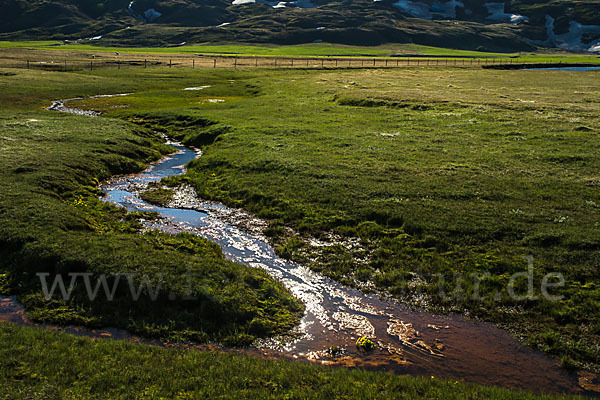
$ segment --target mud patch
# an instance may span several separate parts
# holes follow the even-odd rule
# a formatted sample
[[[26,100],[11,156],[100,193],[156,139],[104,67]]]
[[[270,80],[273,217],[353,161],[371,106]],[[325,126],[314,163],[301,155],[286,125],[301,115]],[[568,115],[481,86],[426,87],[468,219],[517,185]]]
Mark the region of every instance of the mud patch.
[[[412,323],[407,323],[397,319],[391,318],[388,322],[388,326],[387,333],[392,336],[395,336],[407,347],[421,351],[428,352],[432,355],[438,356],[442,356],[439,348],[439,344],[434,347],[427,344],[421,339],[418,331],[413,327]]]

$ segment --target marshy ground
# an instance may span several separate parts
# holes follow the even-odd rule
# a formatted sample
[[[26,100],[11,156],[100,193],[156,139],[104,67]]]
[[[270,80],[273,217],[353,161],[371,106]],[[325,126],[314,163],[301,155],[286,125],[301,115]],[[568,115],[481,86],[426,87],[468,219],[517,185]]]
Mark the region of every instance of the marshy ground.
[[[191,235],[139,234],[141,219],[153,216],[129,214],[100,202],[97,183],[113,174],[138,171],[167,152],[157,131],[203,149],[203,156],[191,163],[184,177],[168,179],[167,185],[191,184],[201,197],[249,210],[270,223],[265,231],[281,256],[292,259],[343,283],[379,293],[439,312],[456,311],[501,324],[532,346],[559,357],[566,368],[597,370],[599,364],[598,263],[600,244],[599,152],[600,134],[598,72],[530,71],[495,71],[476,68],[417,68],[390,70],[170,70],[149,68],[145,70],[104,70],[72,73],[1,70],[2,186],[0,206],[2,253],[0,284],[3,294],[14,294],[27,306],[30,318],[44,322],[121,327],[146,336],[240,344],[289,330],[298,320],[302,307],[280,284],[263,273],[225,260],[216,245]],[[176,280],[185,268],[200,268],[196,289],[206,296],[192,306],[166,302],[158,309],[150,302],[86,302],[81,295],[68,302],[45,302],[33,278],[36,272],[122,272],[124,268],[166,273],[170,291],[179,293],[185,289]],[[39,352],[55,362],[71,356],[82,369],[107,369],[107,357],[84,358],[72,347],[73,341],[93,352],[128,358],[144,379],[130,387],[145,391],[153,373],[148,360],[175,357],[195,367],[204,354],[190,355],[128,344],[91,342],[64,335],[2,325],[4,354],[42,340],[47,346]],[[31,349],[22,364],[1,369],[12,393],[46,390],[64,394],[73,372],[52,385],[31,376],[51,377],[56,373]],[[300,390],[283,372],[293,368],[320,381],[338,382],[345,372],[275,363],[280,379],[266,379],[261,361],[245,359],[261,384],[228,388],[239,393],[282,394]],[[514,301],[505,290],[512,273],[526,271],[532,254],[537,299]],[[122,97],[103,97],[72,102],[73,106],[102,112],[102,118],[64,115],[43,110],[52,100],[112,93],[133,93]],[[552,291],[564,299],[550,302],[539,295],[541,278],[550,271],[563,274],[566,286]],[[347,395],[383,394],[380,383],[392,377],[364,374],[365,386]],[[450,392],[451,384],[417,380],[408,383],[423,395]],[[481,300],[473,300],[472,272],[489,273],[480,286]],[[155,392],[167,396],[176,392],[180,384],[198,386],[183,378]],[[149,200],[160,202],[170,199],[168,191],[147,194]],[[108,394],[119,390],[97,375],[98,385]],[[227,370],[234,361],[227,355],[205,355],[221,361]],[[513,395],[483,390],[484,397]],[[480,389],[459,385],[461,394]],[[15,368],[23,372],[21,381],[13,377]],[[516,291],[528,292],[523,279]],[[80,388],[72,394],[88,394],[90,389]],[[216,382],[214,391],[227,389]]]

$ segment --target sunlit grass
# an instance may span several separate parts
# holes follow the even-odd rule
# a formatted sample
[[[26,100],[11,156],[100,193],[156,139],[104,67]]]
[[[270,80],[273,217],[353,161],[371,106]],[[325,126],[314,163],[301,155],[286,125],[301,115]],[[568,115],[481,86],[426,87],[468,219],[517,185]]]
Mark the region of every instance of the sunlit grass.
[[[177,54],[184,55],[203,54],[253,56],[310,57],[368,57],[383,58],[398,55],[458,57],[491,58],[512,59],[522,62],[579,62],[599,63],[600,59],[596,56],[558,51],[542,51],[538,53],[500,53],[460,50],[411,44],[387,44],[376,46],[353,46],[327,43],[291,45],[218,44],[195,44],[176,47],[108,47],[91,44],[65,44],[55,41],[28,41],[18,42],[0,41],[0,49],[29,49],[92,52],[107,53],[118,52],[124,54]]]

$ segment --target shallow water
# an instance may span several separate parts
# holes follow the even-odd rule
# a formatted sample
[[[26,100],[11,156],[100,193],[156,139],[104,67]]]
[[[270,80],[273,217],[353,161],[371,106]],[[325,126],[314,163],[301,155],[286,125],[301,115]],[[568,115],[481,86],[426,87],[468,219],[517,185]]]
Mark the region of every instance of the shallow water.
[[[281,350],[284,354],[312,359],[328,364],[353,366],[430,376],[544,392],[579,392],[577,377],[566,372],[551,358],[523,346],[507,332],[487,323],[478,323],[459,316],[437,316],[424,312],[412,311],[407,308],[338,284],[296,263],[279,258],[264,238],[241,227],[231,225],[220,217],[224,214],[232,215],[237,212],[222,205],[197,199],[179,208],[158,207],[146,203],[135,195],[145,184],[165,177],[182,174],[185,164],[200,154],[177,143],[171,143],[178,151],[140,174],[120,177],[101,186],[106,195],[105,201],[123,206],[132,211],[155,211],[167,218],[150,226],[169,232],[185,231],[194,233],[218,243],[228,259],[254,267],[263,269],[280,281],[307,306],[299,328],[300,337],[283,345],[276,340],[260,342],[258,346]],[[368,355],[356,350],[355,341],[362,336],[367,336],[377,343],[377,349]],[[346,349],[342,354],[333,358],[326,351],[331,345]]]
[[[535,68],[523,69],[526,70],[542,70],[563,71],[583,71],[581,72],[600,70],[600,66],[596,67],[563,67],[543,68]]]
[[[296,263],[279,258],[260,232],[265,223],[239,210],[231,209],[217,203],[204,201],[189,193],[179,198],[176,207],[158,207],[146,203],[135,195],[149,183],[157,181],[164,177],[182,174],[188,162],[200,156],[199,152],[174,142],[170,142],[177,152],[164,158],[141,173],[115,177],[101,186],[106,195],[103,200],[132,210],[155,211],[165,217],[157,222],[148,222],[148,228],[156,228],[172,233],[187,231],[217,242],[228,259],[254,267],[263,269],[280,281],[306,305],[306,312],[297,331],[299,337],[282,345],[278,339],[264,340],[256,344],[262,351],[253,348],[241,351],[254,355],[275,355],[312,360],[326,364],[389,371],[400,374],[415,374],[548,393],[562,392],[596,394],[589,388],[598,388],[598,376],[589,373],[569,374],[553,359],[523,346],[507,332],[491,324],[472,321],[458,315],[440,316],[420,311],[413,311],[397,303],[386,301],[336,283]],[[0,296],[0,321],[29,324],[23,308],[14,298]],[[158,344],[163,343],[141,339],[119,329],[104,329],[96,330],[77,327],[60,328],[76,334],[100,338],[113,337]],[[360,336],[370,337],[378,346],[373,352],[365,354],[357,350],[355,343]],[[59,101],[60,106],[48,109],[84,115],[98,115],[63,106],[66,101]],[[333,345],[343,350],[334,357],[325,351]]]

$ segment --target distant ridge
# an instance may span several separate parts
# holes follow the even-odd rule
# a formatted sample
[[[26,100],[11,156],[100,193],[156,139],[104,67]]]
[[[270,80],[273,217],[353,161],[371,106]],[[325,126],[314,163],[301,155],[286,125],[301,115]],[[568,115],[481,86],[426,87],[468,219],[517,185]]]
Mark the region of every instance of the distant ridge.
[[[425,0],[421,1],[403,0],[308,0],[286,1],[254,0],[185,0],[171,1],[149,0],[108,0],[102,1],[48,0],[0,0],[2,15],[0,19],[0,40],[18,39],[39,40],[46,39],[96,41],[113,45],[145,45],[160,46],[187,43],[238,41],[243,42],[289,44],[316,42],[320,41],[358,45],[375,45],[383,43],[412,43],[469,50],[497,51],[501,52],[533,50],[536,46],[555,47],[577,51],[600,52],[600,1],[526,0],[495,1],[465,0]]]

